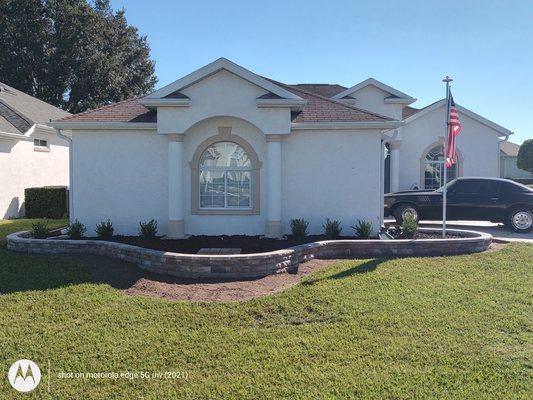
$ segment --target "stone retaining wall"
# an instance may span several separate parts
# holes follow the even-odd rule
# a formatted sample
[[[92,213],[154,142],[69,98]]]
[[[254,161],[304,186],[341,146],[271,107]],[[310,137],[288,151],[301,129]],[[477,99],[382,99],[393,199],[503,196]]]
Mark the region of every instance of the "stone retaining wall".
[[[106,256],[134,263],[141,268],[151,272],[189,278],[198,278],[202,277],[239,279],[244,278],[256,278],[272,274],[296,271],[299,264],[314,258],[324,259],[331,258],[369,258],[382,257],[451,255],[473,253],[486,250],[492,242],[492,236],[484,233],[470,231],[448,230],[449,233],[459,234],[465,237],[452,239],[386,240],[336,240],[315,242],[272,252],[240,255],[200,255],[165,252],[119,243],[96,240],[32,239],[28,232],[19,232],[7,236],[7,248],[12,251],[27,253],[55,254],[64,253],[80,253]],[[422,232],[441,232],[438,230],[421,228]]]

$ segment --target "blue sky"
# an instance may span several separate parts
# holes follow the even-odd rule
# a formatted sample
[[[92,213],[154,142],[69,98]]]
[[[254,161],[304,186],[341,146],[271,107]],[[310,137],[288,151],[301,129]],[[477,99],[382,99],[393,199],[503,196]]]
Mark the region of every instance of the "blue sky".
[[[448,74],[454,78],[452,91],[456,102],[515,132],[509,140],[519,143],[533,136],[533,1],[476,1],[408,1],[356,1],[317,0],[295,1],[245,1],[111,0],[115,9],[124,7],[129,22],[138,27],[142,34],[147,35],[159,80],[158,87],[165,85],[220,57],[225,57],[257,73],[287,83],[338,83],[349,87],[369,77],[373,77],[418,99],[414,106],[422,107],[444,96],[443,76]]]

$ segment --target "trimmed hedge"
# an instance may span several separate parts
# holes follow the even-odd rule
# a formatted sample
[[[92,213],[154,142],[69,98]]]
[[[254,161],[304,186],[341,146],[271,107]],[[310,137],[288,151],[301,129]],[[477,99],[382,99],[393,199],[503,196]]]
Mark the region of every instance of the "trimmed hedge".
[[[66,187],[42,187],[38,188],[25,188],[25,214],[27,218],[61,218],[66,216],[68,212],[68,192]]]

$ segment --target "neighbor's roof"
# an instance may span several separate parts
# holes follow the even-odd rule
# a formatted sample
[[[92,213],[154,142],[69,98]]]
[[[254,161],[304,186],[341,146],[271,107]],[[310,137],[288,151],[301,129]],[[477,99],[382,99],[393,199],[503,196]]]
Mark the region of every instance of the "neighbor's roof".
[[[20,91],[6,84],[0,82],[0,131],[11,133],[25,133],[29,128],[35,124],[45,124],[51,120],[63,118],[71,114],[38,99]]]
[[[518,152],[520,147],[519,145],[508,141],[502,141],[500,144],[500,149],[503,154],[509,156],[518,156]]]
[[[268,79],[269,81],[302,98],[307,100],[307,104],[302,111],[293,114],[292,121],[309,123],[320,122],[393,121],[391,118],[367,111],[358,108],[296,87],[298,85],[288,85]],[[157,122],[157,113],[140,104],[139,98],[133,98],[74,115],[61,119],[61,121],[76,122]]]

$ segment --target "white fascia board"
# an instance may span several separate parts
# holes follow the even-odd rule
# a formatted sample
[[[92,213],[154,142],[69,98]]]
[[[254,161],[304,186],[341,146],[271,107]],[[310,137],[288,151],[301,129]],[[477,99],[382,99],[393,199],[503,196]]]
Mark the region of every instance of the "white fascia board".
[[[386,129],[397,128],[405,124],[401,121],[358,121],[356,122],[336,122],[314,123],[291,123],[291,130],[340,130],[363,129]]]
[[[145,122],[95,122],[71,121],[73,122],[65,121],[50,122],[50,126],[56,129],[77,130],[157,130],[157,123]]]
[[[258,86],[283,98],[290,99],[302,99],[289,91],[248,70],[224,58],[220,58],[215,61],[189,74],[182,78],[177,80],[170,84],[145,96],[144,99],[149,99],[162,98],[172,93],[183,89],[201,80],[218,72],[223,69],[228,71]]]
[[[500,136],[508,136],[513,134],[513,132],[477,114],[472,111],[465,108],[461,106],[456,103],[456,107],[459,113],[461,113],[496,131],[502,135]],[[408,124],[413,121],[419,118],[436,110],[441,107],[446,106],[446,99],[443,99],[423,109],[409,117],[405,119],[405,123]]]
[[[456,103],[457,110],[462,113],[493,129],[505,136],[513,135],[513,132],[475,113],[457,104]]]
[[[47,125],[41,124],[34,124],[25,134],[26,137],[32,137],[36,135],[36,134],[41,135],[54,135],[56,134],[56,130],[52,127]]]
[[[410,98],[385,98],[384,101],[387,104],[404,104],[408,105],[411,104],[416,101],[416,99]]]
[[[22,141],[25,141],[29,140],[25,135],[7,132],[4,132],[0,131],[0,140]]]
[[[338,94],[332,97],[335,99],[340,99],[353,93],[367,86],[372,85],[399,98],[402,98],[408,100],[412,100],[411,103],[417,100],[412,97],[377,80],[373,78],[369,78],[357,84]]]
[[[142,98],[138,100],[140,104],[149,107],[188,107],[192,104],[190,99],[179,99],[153,98],[155,99],[149,98]]]
[[[298,111],[303,109],[307,105],[308,101],[303,99],[302,100],[284,99],[257,99],[256,102],[258,108],[291,108],[291,110]]]

